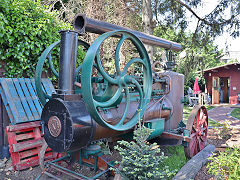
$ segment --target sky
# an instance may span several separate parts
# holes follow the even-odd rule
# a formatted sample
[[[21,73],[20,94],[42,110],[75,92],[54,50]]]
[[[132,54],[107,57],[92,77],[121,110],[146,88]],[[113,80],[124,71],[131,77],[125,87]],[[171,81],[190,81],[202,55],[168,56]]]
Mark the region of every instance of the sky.
[[[224,53],[226,51],[225,47],[225,43],[227,43],[229,47],[228,46],[228,51],[239,51],[240,53],[240,37],[235,39],[234,39],[227,33],[222,33],[224,34],[215,39],[215,45],[218,45],[219,49],[224,49]],[[203,0],[203,7],[201,7],[197,9],[193,10],[201,17],[205,17],[203,16],[209,13],[215,8],[219,1],[220,0]],[[189,30],[193,32],[194,31],[197,24],[197,22],[195,17],[191,18],[191,14],[189,11],[189,17],[191,22],[189,25]],[[227,14],[226,15],[227,17]]]

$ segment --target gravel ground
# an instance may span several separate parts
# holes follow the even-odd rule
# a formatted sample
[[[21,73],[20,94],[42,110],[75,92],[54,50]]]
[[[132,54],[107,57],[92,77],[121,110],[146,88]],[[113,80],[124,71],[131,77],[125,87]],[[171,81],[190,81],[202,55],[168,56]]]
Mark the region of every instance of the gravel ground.
[[[12,165],[11,160],[0,160],[0,179],[3,180],[34,180],[37,176],[41,174],[41,170],[38,166],[36,167],[30,168],[26,170],[20,171],[15,171],[12,169]],[[209,129],[208,136],[208,143],[211,144],[215,145],[216,149],[216,151],[224,151],[226,147],[226,143],[227,139],[222,139],[217,135],[216,130],[212,129]],[[215,180],[214,176],[209,174],[205,164],[198,173],[195,178],[195,180]],[[94,175],[94,171],[87,167],[81,169],[78,163],[73,163],[71,167],[77,171],[86,175],[89,177]],[[69,180],[70,178],[54,171],[55,170],[50,170],[50,172],[56,175],[60,175],[60,178]],[[119,154],[117,152],[113,152],[112,160],[119,160],[120,158]],[[113,177],[107,178],[104,176],[99,179],[104,180],[109,179],[113,179]],[[49,177],[43,176],[42,176],[41,180],[50,179]],[[65,166],[67,167],[66,163]]]

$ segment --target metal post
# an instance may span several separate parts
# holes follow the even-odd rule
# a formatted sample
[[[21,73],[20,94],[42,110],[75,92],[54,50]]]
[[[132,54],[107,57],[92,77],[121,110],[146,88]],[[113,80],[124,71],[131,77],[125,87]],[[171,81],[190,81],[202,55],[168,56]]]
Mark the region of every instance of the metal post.
[[[69,30],[65,30],[60,32],[61,34],[61,43],[60,52],[59,71],[59,79],[58,86],[60,95],[61,94],[74,94],[74,87],[75,75],[76,63],[77,51],[78,33],[74,31]]]

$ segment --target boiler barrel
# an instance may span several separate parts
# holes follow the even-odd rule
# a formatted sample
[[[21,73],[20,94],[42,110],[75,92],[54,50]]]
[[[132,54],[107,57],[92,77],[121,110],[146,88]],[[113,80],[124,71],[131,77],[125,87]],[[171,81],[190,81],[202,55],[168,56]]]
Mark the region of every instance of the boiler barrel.
[[[117,131],[103,127],[99,125],[92,119],[87,110],[83,101],[64,101],[58,98],[53,98],[44,106],[41,118],[44,128],[44,137],[49,147],[53,149],[53,151],[60,152],[71,151],[75,151],[80,149],[88,145],[94,140],[98,140],[103,138],[116,137],[124,134],[133,130],[123,131]],[[144,121],[147,121],[158,118],[163,118],[168,119],[170,116],[170,110],[159,110],[161,105],[158,101],[157,103],[151,100],[143,118]],[[99,112],[103,118],[107,121],[112,124],[116,124],[120,120],[122,115],[124,111],[125,104],[121,103],[118,108],[112,108],[105,111]],[[136,111],[138,104],[137,102],[131,102],[129,111],[127,116],[126,121],[130,120]]]

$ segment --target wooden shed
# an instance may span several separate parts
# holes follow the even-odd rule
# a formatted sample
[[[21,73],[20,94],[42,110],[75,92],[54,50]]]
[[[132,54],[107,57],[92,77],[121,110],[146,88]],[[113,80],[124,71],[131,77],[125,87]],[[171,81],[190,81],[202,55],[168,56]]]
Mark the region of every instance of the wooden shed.
[[[240,63],[230,63],[232,64],[228,64],[208,69],[204,70],[204,77],[206,82],[205,91],[211,96],[212,104],[226,103],[233,104],[238,104],[240,99]]]

